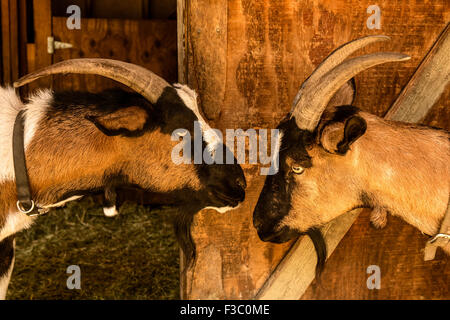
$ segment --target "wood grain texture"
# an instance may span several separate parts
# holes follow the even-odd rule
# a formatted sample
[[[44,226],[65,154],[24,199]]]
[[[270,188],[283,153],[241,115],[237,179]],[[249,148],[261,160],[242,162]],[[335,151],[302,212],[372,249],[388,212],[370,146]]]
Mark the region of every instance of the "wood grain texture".
[[[207,119],[212,120],[217,119],[221,111],[220,107],[225,98],[226,75],[227,59],[227,46],[223,45],[227,42],[227,0],[209,1],[211,0],[196,0],[190,2],[187,8],[189,19],[189,23],[186,30],[187,40],[190,47],[188,52],[194,52],[201,51],[201,54],[189,55],[189,62],[195,70],[195,72],[188,72],[188,83],[198,88],[201,92],[202,109],[204,114]],[[204,8],[208,7],[206,16]]]
[[[396,117],[396,120],[406,122],[420,122],[426,117],[428,110],[425,106],[435,104],[445,90],[450,80],[450,22],[445,28],[439,38],[418,68],[393,105],[386,114],[388,118],[395,114],[400,107],[408,105],[410,112],[408,112]]]
[[[428,237],[422,234],[416,229],[398,218],[390,216],[386,228],[381,230],[376,230],[369,225],[370,217],[368,211],[361,214],[327,262],[323,273],[319,280],[315,279],[303,296],[303,300],[316,299],[441,299],[446,300],[450,299],[450,267],[449,260],[442,251],[438,250],[435,261],[423,262],[423,249]],[[381,274],[381,288],[377,290],[369,290],[366,283],[368,276],[366,269],[371,265],[379,265]]]
[[[20,37],[19,30],[19,21],[18,16],[19,12],[18,3],[19,0],[1,0],[1,34],[2,52],[1,50],[2,58],[2,80],[4,85],[9,85],[19,77],[19,62],[20,58],[19,41]]]
[[[261,300],[286,300],[297,299],[303,295],[315,277],[315,268],[317,261],[316,252],[313,244],[309,237],[303,237],[297,240],[267,280],[258,293],[255,298]],[[334,250],[355,221],[362,210],[358,209],[336,218],[321,229],[328,250],[328,258]]]
[[[16,81],[19,77],[19,59],[20,55],[19,48],[19,40],[18,5],[18,0],[9,0],[10,34],[10,55],[11,77],[11,81]]]
[[[75,58],[107,58],[120,60],[137,64],[146,67],[165,79],[169,82],[175,82],[177,78],[177,31],[176,21],[162,20],[153,21],[149,20],[96,19],[81,19],[81,30],[66,30],[66,18],[53,17],[53,33],[56,40],[71,43],[75,47],[70,49],[56,50],[54,54],[54,62]],[[54,90],[84,90],[95,92],[120,85],[114,81],[99,76],[85,75],[54,76],[53,86]]]
[[[186,55],[186,29],[185,31],[187,13],[186,15],[186,0],[177,0],[177,47],[178,53],[177,51],[178,65],[178,82],[184,84],[186,83],[187,70]]]
[[[33,0],[33,17],[34,21],[35,43],[35,57],[34,66],[37,68],[41,68],[52,64],[52,56],[47,51],[47,38],[52,35],[51,0]],[[49,87],[51,82],[51,78],[42,78],[30,84],[29,89],[30,91],[38,87]],[[27,72],[31,72],[35,70],[29,68]]]
[[[393,38],[390,42],[371,46],[357,54],[380,50],[402,52],[413,57],[410,61],[397,64],[382,65],[362,73],[356,77],[357,93],[355,105],[378,115],[383,115],[400,93],[435,40],[449,20],[449,13],[444,0],[407,3],[384,0],[377,3],[382,11],[382,30],[370,30],[366,28],[367,7],[374,3],[367,0],[356,2],[352,1],[298,0],[270,1],[230,0],[227,4],[227,38],[220,48],[208,46],[206,41],[194,43],[202,34],[189,38],[187,53],[188,65],[188,84],[197,89],[200,95],[201,106],[205,109],[203,97],[206,88],[197,85],[202,82],[208,84],[208,80],[214,77],[226,78],[224,99],[218,98],[213,102],[220,105],[221,113],[210,125],[217,128],[274,128],[290,109],[291,104],[299,86],[317,65],[334,49],[341,44],[365,35],[384,34]],[[193,231],[198,249],[198,260],[194,269],[184,275],[187,286],[183,296],[187,298],[224,298],[228,299],[253,298],[292,243],[280,245],[268,244],[260,241],[252,225],[252,213],[264,181],[256,165],[243,165],[248,183],[246,200],[240,208],[223,215],[210,210],[203,211],[196,217]],[[195,61],[205,61],[200,70],[216,70],[207,57],[213,52],[223,53],[226,46],[226,74],[197,72]],[[384,251],[400,251],[411,252],[408,242],[395,242],[397,247],[389,246],[380,239],[372,252],[366,252],[371,257],[376,257]],[[194,15],[203,14],[203,20],[217,15],[207,5]],[[220,273],[220,281],[209,281],[208,275],[212,273],[211,268]],[[190,9],[187,19],[189,33],[194,31],[189,27],[194,17]],[[419,277],[432,281],[429,274],[422,270]],[[440,109],[434,113],[438,117],[444,117],[447,111]],[[393,278],[393,286],[400,288],[404,283]],[[332,271],[333,277],[340,277],[339,268]],[[205,80],[193,81],[200,74]],[[441,104],[448,109],[448,99]],[[204,248],[209,248],[206,255],[202,252]],[[189,1],[188,7],[197,1]],[[349,273],[346,277],[357,277]]]
[[[11,66],[10,62],[11,56],[11,50],[10,48],[11,44],[10,29],[9,0],[1,0],[1,16],[2,38],[2,80],[3,84],[11,83]]]

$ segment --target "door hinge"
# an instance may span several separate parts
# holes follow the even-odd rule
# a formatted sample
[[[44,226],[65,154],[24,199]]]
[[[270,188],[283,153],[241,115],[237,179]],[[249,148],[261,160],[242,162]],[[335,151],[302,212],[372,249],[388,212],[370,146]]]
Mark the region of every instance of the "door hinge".
[[[55,50],[62,49],[72,48],[73,46],[72,44],[63,42],[57,41],[54,40],[54,37],[50,36],[47,39],[47,50],[49,54],[53,54]]]

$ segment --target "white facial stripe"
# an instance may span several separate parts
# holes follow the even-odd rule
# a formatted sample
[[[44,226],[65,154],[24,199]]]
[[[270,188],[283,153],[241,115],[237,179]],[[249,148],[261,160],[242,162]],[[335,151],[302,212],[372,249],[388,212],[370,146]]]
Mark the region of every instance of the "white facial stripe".
[[[194,90],[190,89],[188,86],[179,84],[173,84],[178,94],[188,108],[193,111],[199,122],[202,130],[203,137],[207,145],[208,151],[211,152],[216,149],[217,146],[221,141],[220,137],[216,133],[207,123],[201,115],[197,103],[197,95]]]
[[[14,180],[15,178],[12,151],[12,138],[14,123],[17,115],[20,110],[26,108],[25,117],[25,128],[24,132],[25,140],[25,150],[32,139],[39,123],[45,113],[47,107],[51,101],[52,95],[49,90],[38,91],[36,95],[32,96],[28,105],[24,106],[13,89],[9,87],[6,88],[0,87],[0,118],[2,122],[0,126],[0,182]]]
[[[279,152],[281,147],[283,135],[283,131],[280,130],[278,135],[278,139],[274,142],[276,143],[274,147],[272,157],[273,157],[272,164],[275,164],[275,169],[277,173],[279,169]]]

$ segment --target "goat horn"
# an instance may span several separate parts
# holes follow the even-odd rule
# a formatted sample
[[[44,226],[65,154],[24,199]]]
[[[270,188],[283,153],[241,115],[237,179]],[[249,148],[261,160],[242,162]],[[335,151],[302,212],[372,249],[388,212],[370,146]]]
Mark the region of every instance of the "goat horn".
[[[49,75],[74,73],[79,74],[89,74],[100,75],[117,81],[131,88],[140,94],[152,103],[156,103],[165,88],[170,86],[166,81],[150,71],[138,65],[110,59],[90,58],[85,58],[81,59],[74,59],[63,61],[41,69],[35,72],[29,74],[17,80],[14,84],[15,88],[22,86],[35,80]]]
[[[357,57],[347,60],[335,67],[320,78],[320,81],[316,83],[314,90],[308,90],[301,95],[293,110],[291,117],[295,117],[296,124],[301,129],[314,131],[320,120],[321,116],[327,105],[337,90],[346,82],[359,73],[373,66],[389,62],[404,61],[411,59],[408,55],[397,53],[386,53],[375,53]]]
[[[390,37],[382,35],[373,35],[364,37],[354,40],[342,45],[336,49],[322,62],[317,67],[309,77],[304,81],[299,90],[295,98],[294,97],[293,108],[299,100],[301,95],[306,91],[306,88],[312,88],[314,83],[318,81],[323,75],[341,63],[349,56],[354,52],[372,43],[380,41],[385,41],[390,40]]]

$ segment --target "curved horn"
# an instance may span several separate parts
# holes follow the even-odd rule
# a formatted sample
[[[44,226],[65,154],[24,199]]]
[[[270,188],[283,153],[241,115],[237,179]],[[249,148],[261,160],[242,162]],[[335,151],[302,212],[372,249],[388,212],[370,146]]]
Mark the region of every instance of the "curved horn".
[[[73,59],[60,62],[31,73],[19,79],[14,83],[14,87],[20,87],[37,79],[43,77],[56,74],[68,74],[68,73],[101,75],[119,82],[129,87],[139,93],[152,103],[156,103],[165,88],[170,85],[164,80],[152,72],[140,66],[120,61],[110,59],[92,58],[84,58],[82,59]]]
[[[321,77],[319,82],[316,83],[314,90],[308,90],[302,94],[293,110],[291,117],[295,117],[296,124],[301,129],[312,131],[316,128],[320,120],[322,114],[330,100],[338,89],[346,82],[359,73],[373,66],[389,62],[410,60],[410,56],[398,53],[374,53],[350,59],[342,63]]]
[[[390,37],[382,35],[373,35],[364,37],[354,40],[342,45],[332,52],[324,61],[320,63],[310,76],[304,81],[299,90],[295,98],[294,97],[293,108],[296,105],[301,95],[317,81],[326,73],[341,63],[349,56],[354,52],[372,43],[380,41],[385,41],[390,40]]]

